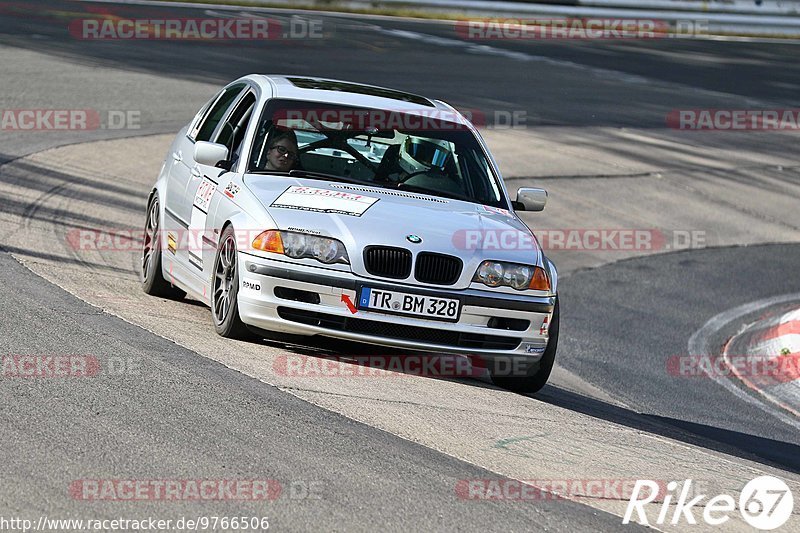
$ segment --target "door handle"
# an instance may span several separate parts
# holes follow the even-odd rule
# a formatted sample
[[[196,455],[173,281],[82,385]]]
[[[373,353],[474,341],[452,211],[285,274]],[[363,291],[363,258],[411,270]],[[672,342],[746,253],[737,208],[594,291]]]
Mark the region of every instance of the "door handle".
[[[198,179],[201,177],[201,173],[198,167],[194,167],[190,172],[192,177],[196,179]]]
[[[177,152],[173,152],[172,156],[174,160],[178,162],[182,161],[182,152],[180,151],[175,151]]]

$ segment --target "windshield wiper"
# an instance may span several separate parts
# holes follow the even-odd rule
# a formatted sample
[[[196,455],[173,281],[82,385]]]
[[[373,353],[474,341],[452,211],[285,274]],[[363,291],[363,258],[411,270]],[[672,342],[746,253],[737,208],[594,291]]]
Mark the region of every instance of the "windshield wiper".
[[[259,169],[257,170],[248,170],[247,173],[252,174],[259,174],[296,177],[302,178],[326,180],[365,185],[370,183],[346,177],[324,173],[301,170],[280,171],[276,170]]]
[[[246,174],[253,174],[274,175],[288,175],[288,172],[275,170],[263,169],[250,169],[246,171]]]
[[[440,191],[423,187],[404,184],[402,187],[395,188],[400,191],[405,191],[418,193],[458,200],[460,200],[474,203],[474,199],[461,195],[444,191]]]
[[[347,183],[365,185],[369,185],[369,183],[363,181],[341,176],[317,172],[302,170],[292,170],[288,172],[290,176],[295,177],[324,180],[337,181]]]

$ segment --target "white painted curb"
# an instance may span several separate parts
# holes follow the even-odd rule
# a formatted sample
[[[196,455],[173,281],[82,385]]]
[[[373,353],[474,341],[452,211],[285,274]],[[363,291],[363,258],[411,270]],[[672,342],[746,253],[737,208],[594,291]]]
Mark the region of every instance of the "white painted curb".
[[[796,416],[800,416],[800,308],[773,317],[760,320],[748,326],[728,341],[723,351],[723,356],[737,378],[747,387]],[[733,364],[732,358],[744,356],[749,363],[743,368],[760,369],[751,374],[737,370],[740,366]]]

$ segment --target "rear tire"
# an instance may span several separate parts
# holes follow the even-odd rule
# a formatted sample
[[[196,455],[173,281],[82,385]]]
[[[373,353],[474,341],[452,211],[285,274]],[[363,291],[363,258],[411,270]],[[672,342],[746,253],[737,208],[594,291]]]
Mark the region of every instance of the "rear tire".
[[[144,241],[142,252],[142,287],[145,293],[155,296],[173,299],[182,299],[187,295],[183,290],[179,289],[164,279],[162,272],[160,220],[159,199],[157,193],[154,193],[149,202],[147,212],[147,217],[145,222]]]
[[[238,261],[235,234],[232,226],[227,226],[221,236],[214,263],[214,275],[212,279],[211,310],[216,332],[222,337],[244,340],[255,339],[256,335],[252,333],[240,319],[238,307],[238,292],[239,288]]]
[[[490,374],[492,382],[496,385],[514,392],[525,393],[535,393],[543,388],[547,381],[554,365],[558,342],[560,319],[560,315],[558,299],[556,299],[551,323],[549,329],[549,340],[545,351],[540,360],[529,368],[526,375],[521,377],[504,375],[500,375],[499,369],[490,364]]]

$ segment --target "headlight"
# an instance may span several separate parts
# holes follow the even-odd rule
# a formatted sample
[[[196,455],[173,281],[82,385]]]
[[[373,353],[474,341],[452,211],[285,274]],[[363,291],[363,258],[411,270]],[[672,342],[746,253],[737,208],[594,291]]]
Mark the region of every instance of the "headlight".
[[[258,235],[253,242],[253,247],[259,250],[281,254],[295,259],[312,258],[326,264],[341,263],[349,264],[349,258],[343,243],[335,239],[295,232],[268,230]]]
[[[504,266],[502,263],[485,261],[480,266],[476,274],[474,281],[479,281],[490,287],[495,287],[502,284],[504,275]]]
[[[544,269],[534,266],[492,261],[483,261],[478,269],[472,281],[482,283],[490,287],[508,286],[518,290],[528,289],[549,291],[551,287],[549,279]]]

